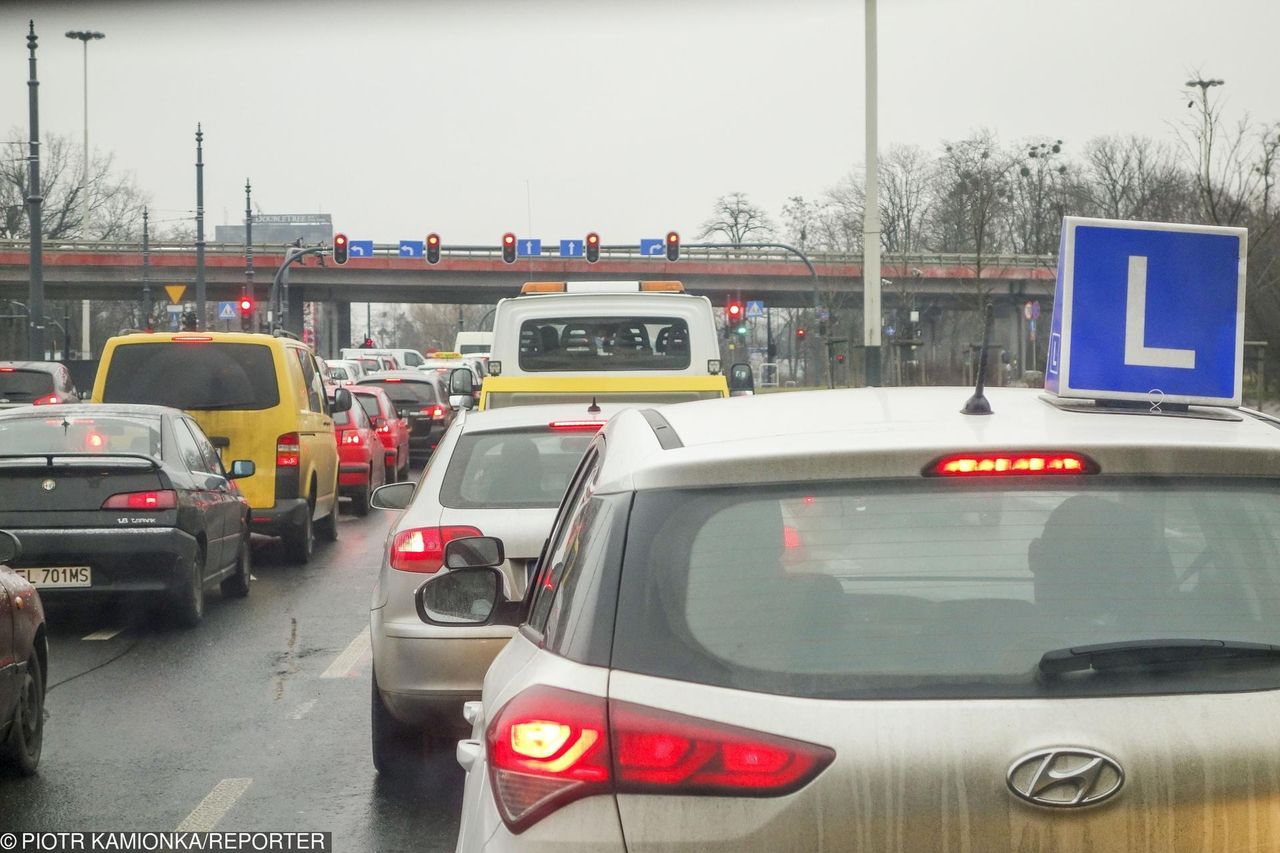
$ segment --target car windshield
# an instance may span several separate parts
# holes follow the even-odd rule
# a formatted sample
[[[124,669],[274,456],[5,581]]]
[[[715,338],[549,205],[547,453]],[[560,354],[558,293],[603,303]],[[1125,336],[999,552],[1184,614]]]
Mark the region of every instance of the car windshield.
[[[589,431],[573,431],[561,432],[543,428],[462,434],[449,460],[441,488],[440,503],[447,507],[477,509],[555,507],[559,502],[575,469],[595,434]]]
[[[542,318],[526,320],[520,326],[519,367],[527,371],[593,371],[682,370],[690,365],[689,330],[687,322],[681,318],[645,316],[633,317],[598,317]]]
[[[102,398],[103,403],[141,403],[161,405],[188,410],[260,410],[275,407],[280,400],[271,348],[262,344],[193,342],[123,343],[116,347],[110,360]]]
[[[53,376],[47,372],[21,369],[0,368],[0,402],[28,402],[54,391]]]
[[[618,650],[623,668],[741,688],[805,695],[862,696],[1030,696],[1045,691],[1093,693],[1238,688],[1244,685],[1280,687],[1280,667],[1192,677],[1186,684],[1167,673],[1071,679],[1046,686],[1036,675],[1042,654],[1066,647],[1137,640],[1199,638],[1280,644],[1280,499],[1273,487],[1161,482],[1087,488],[939,488],[870,483],[639,494],[628,542]]]
[[[161,458],[161,418],[152,416],[96,414],[89,416],[79,415],[37,416],[0,419],[0,455],[38,453],[129,453]]]

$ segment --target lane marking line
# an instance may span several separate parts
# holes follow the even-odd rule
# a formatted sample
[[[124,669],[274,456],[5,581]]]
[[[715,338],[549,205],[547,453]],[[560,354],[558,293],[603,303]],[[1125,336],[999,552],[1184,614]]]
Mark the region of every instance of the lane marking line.
[[[360,661],[364,654],[371,651],[371,645],[369,628],[366,626],[334,660],[325,671],[321,674],[320,678],[343,678],[350,677],[354,668]]]
[[[311,699],[301,704],[293,711],[288,716],[290,720],[300,720],[308,713],[312,710],[317,703],[317,699]]]
[[[124,627],[110,628],[98,630],[83,637],[82,641],[104,641],[112,639],[121,633],[124,629]]]
[[[253,778],[228,778],[220,781],[192,812],[178,825],[177,832],[211,832],[217,824],[252,784]]]

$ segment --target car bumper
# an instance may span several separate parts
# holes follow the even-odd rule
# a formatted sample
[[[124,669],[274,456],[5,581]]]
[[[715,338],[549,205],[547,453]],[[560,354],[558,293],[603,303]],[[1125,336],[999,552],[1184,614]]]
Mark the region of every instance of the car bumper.
[[[446,428],[443,423],[432,422],[431,426],[427,427],[415,426],[409,437],[409,446],[411,453],[428,454],[433,451],[443,436]]]
[[[285,530],[300,528],[305,524],[307,514],[311,510],[306,498],[279,499],[270,508],[253,508],[250,517],[252,532],[271,536],[280,536]]]
[[[62,528],[21,529],[9,528],[23,543],[22,559],[13,563],[13,568],[29,568],[71,566],[89,566],[91,570],[91,587],[39,587],[41,598],[53,600],[98,595],[164,591],[178,588],[189,581],[188,569],[197,551],[197,540],[190,534],[176,527],[139,529],[91,528],[70,529]]]
[[[444,629],[384,621],[382,608],[371,611],[371,632],[373,665],[383,700],[393,717],[405,725],[429,730],[436,734],[468,735],[470,728],[461,715],[463,703],[480,698],[484,675],[493,660],[514,634],[514,628],[495,626],[478,629]],[[468,636],[451,636],[450,631]]]
[[[370,485],[371,479],[371,461],[358,464],[352,463],[347,463],[339,465],[339,486],[343,489],[366,487]]]

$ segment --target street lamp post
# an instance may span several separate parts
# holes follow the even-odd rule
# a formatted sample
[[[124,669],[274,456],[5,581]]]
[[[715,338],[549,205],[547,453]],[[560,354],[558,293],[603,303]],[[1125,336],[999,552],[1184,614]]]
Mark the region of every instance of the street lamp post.
[[[864,332],[866,379],[868,386],[881,385],[881,228],[878,205],[877,59],[876,0],[865,0],[865,128],[866,196],[864,208],[863,247]]]
[[[105,38],[105,34],[97,31],[73,30],[65,33],[68,38],[81,41],[83,48],[83,155],[81,191],[82,201],[81,239],[87,239],[90,215],[89,182],[88,99],[87,50],[88,42]],[[82,300],[81,355],[86,360],[91,359],[91,304],[89,300]]]

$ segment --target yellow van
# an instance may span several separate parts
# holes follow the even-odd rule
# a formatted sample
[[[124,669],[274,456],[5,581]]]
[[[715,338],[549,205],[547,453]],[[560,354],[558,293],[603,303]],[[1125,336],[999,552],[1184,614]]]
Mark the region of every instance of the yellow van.
[[[205,332],[132,333],[107,340],[92,392],[93,402],[155,404],[182,409],[196,420],[225,459],[252,459],[257,473],[236,483],[250,504],[252,531],[282,538],[290,561],[304,564],[311,556],[315,536],[335,541],[338,531],[338,456],[331,413],[351,407],[350,392],[339,388],[330,404],[315,356],[304,343],[292,338],[262,334]]]
[[[527,282],[518,297],[501,300],[495,310],[491,356],[481,389],[480,409],[579,401],[669,403],[729,396],[732,389],[723,371],[712,304],[706,297],[687,294],[679,281],[585,281],[581,282]],[[451,394],[460,395],[466,391],[465,376],[455,385],[451,374]]]

